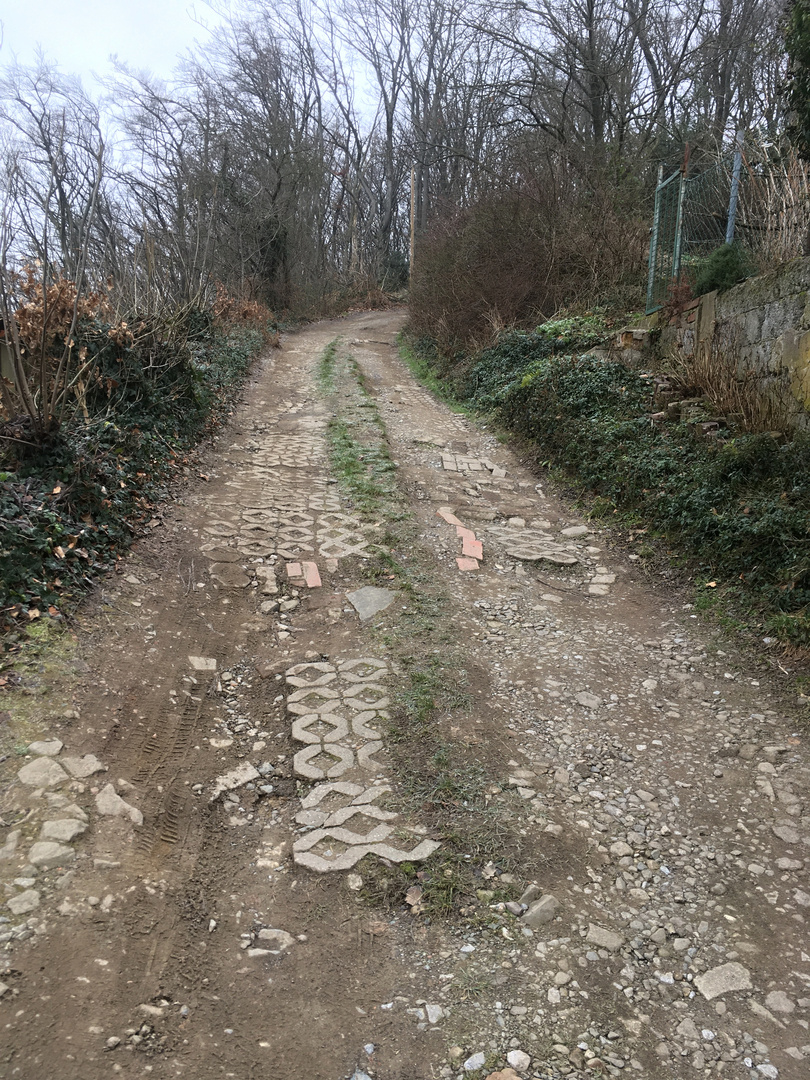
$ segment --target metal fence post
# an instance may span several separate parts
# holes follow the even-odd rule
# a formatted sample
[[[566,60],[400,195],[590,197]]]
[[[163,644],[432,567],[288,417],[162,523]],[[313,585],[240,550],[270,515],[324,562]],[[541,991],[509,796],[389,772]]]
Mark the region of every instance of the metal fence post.
[[[647,296],[646,309],[649,314],[654,306],[654,293],[657,268],[657,261],[662,197],[663,163],[658,166],[657,183],[655,193],[654,214],[649,253]]]
[[[688,181],[685,168],[681,174],[680,178],[675,233],[672,266],[672,281],[676,283],[679,280],[682,244],[683,218],[683,211],[684,203]]]
[[[742,149],[744,133],[742,129],[738,129],[736,137],[736,147],[734,156],[732,176],[725,241],[727,245],[732,244],[734,237],[739,191],[742,157]]]

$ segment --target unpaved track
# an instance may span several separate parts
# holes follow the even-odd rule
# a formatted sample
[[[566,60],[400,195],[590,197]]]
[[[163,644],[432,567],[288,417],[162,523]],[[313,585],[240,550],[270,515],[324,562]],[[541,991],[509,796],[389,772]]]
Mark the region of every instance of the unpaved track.
[[[94,753],[107,770],[42,789],[13,780],[3,808],[20,834],[0,869],[10,897],[34,889],[41,906],[10,919],[0,1076],[27,1078],[133,1076],[342,1078],[360,1068],[382,1080],[462,1074],[467,1055],[486,1055],[485,1076],[516,1049],[532,1059],[525,1076],[807,1077],[810,1066],[810,889],[804,864],[810,842],[806,748],[762,678],[675,602],[650,591],[639,572],[602,537],[576,529],[578,518],[492,438],[432,399],[403,368],[392,345],[403,314],[379,312],[312,327],[260,363],[230,430],[201,464],[202,475],[87,606],[80,649],[90,672],[74,688],[76,718],[55,718],[52,733],[66,745],[56,758]],[[344,594],[363,584],[363,549],[380,533],[357,519],[329,475],[325,433],[328,415],[313,378],[319,356],[337,335],[356,358],[385,422],[393,455],[474,677],[472,709],[439,718],[444,738],[487,763],[490,799],[522,841],[526,866],[477,866],[479,890],[448,923],[377,910],[360,900],[348,871],[315,872],[292,861],[325,818],[303,821],[301,800],[323,783],[351,783],[328,810],[346,821],[311,849],[326,862],[358,848],[363,830],[400,855],[432,840],[415,820],[355,813],[349,802],[383,806],[374,790],[398,784],[384,744],[382,690],[364,690],[363,722],[352,685],[385,687],[398,677],[373,626],[397,618],[398,605],[361,627]],[[90,827],[52,867],[25,868],[42,822],[83,814]],[[496,904],[534,880],[559,903],[554,921],[531,929]],[[336,735],[347,772],[302,777],[302,749]],[[484,544],[479,570],[459,572],[460,539],[435,510],[449,506]],[[277,600],[294,600],[283,567],[297,560],[315,562],[323,582],[285,610],[268,611]],[[98,812],[94,796],[110,782],[145,817],[142,825]],[[211,802],[215,778],[249,762],[263,774]],[[316,683],[326,690],[306,717],[289,709]],[[713,996],[707,972],[720,971],[741,985]],[[362,657],[390,666],[386,678],[345,664]],[[526,559],[545,550],[571,564]],[[279,946],[270,928],[292,935]]]

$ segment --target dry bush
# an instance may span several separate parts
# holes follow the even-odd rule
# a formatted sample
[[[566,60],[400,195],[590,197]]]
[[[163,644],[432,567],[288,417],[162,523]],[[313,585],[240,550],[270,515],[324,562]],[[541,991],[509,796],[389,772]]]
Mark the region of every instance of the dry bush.
[[[738,336],[727,327],[718,326],[710,342],[698,342],[691,357],[676,352],[670,359],[672,381],[685,396],[704,396],[716,414],[725,416],[743,430],[754,433],[769,432],[778,429],[784,429],[787,419],[785,410],[763,391],[757,373],[740,365],[740,348]]]
[[[385,291],[372,276],[358,276],[350,282],[327,293],[315,304],[315,313],[320,317],[335,317],[353,312],[357,312],[386,309],[397,303],[396,297]]]
[[[59,273],[52,282],[45,286],[38,268],[27,263],[20,273],[12,275],[12,286],[18,302],[14,315],[20,344],[24,352],[30,356],[39,354],[44,345],[47,353],[58,353],[61,357],[62,349],[70,344],[69,337],[75,311],[78,319],[92,319],[111,315],[107,291],[86,292],[80,295],[76,283]]]
[[[229,293],[225,286],[218,281],[215,286],[215,296],[211,309],[215,325],[222,326],[247,325],[260,330],[269,340],[272,345],[277,346],[281,343],[278,333],[270,330],[270,326],[275,320],[274,313],[263,303],[254,299],[235,296]]]
[[[753,257],[761,273],[776,268],[789,260],[806,253],[807,238],[810,231],[810,164],[801,160],[793,147],[755,146],[747,149],[738,220],[738,234]]]
[[[646,223],[625,205],[625,193],[602,181],[579,185],[569,176],[564,184],[534,173],[520,188],[483,200],[469,210],[444,216],[419,243],[412,276],[410,302],[412,328],[416,333],[434,338],[443,351],[486,347],[505,326],[533,326],[561,309],[615,302],[623,304],[638,302],[643,270]]]
[[[45,436],[59,424],[68,396],[91,371],[95,362],[84,345],[77,346],[76,340],[79,324],[111,317],[108,290],[80,290],[76,282],[57,271],[47,280],[40,264],[26,264],[19,272],[0,267],[0,336],[6,349],[4,374],[0,381],[1,418],[6,423],[23,424],[37,438]],[[119,324],[109,331],[114,342],[126,336],[126,324]]]
[[[689,303],[694,299],[694,295],[691,282],[687,279],[671,283],[667,291],[667,299],[661,310],[659,325],[666,325],[680,316],[684,311]]]

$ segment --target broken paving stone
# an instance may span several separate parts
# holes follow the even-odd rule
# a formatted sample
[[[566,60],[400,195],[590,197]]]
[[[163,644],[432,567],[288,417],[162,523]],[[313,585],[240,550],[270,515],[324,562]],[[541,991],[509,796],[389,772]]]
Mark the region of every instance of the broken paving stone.
[[[79,779],[83,779],[100,772],[107,771],[107,767],[102,764],[93,754],[87,754],[82,757],[66,757],[61,759],[61,762],[73,776]]]
[[[258,566],[255,571],[257,580],[261,583],[260,588],[262,595],[269,596],[275,596],[279,591],[274,568],[270,566]],[[281,610],[287,610],[283,605]]]
[[[279,929],[264,928],[259,931],[257,936],[259,941],[263,943],[268,952],[274,955],[278,955],[295,944],[295,938],[287,932]]]
[[[512,557],[524,561],[546,561],[558,565],[575,565],[580,561],[577,557],[560,549],[538,549],[528,544],[524,545],[513,543],[506,546],[506,553]]]
[[[624,943],[624,938],[619,934],[608,930],[595,924],[590,924],[586,938],[586,941],[608,951],[614,952],[619,950]]]
[[[584,525],[575,525],[560,530],[560,534],[568,538],[577,538],[587,535],[593,531],[590,528]]]
[[[40,839],[56,841],[63,843],[69,843],[87,830],[86,824],[74,818],[47,821],[43,823],[40,834]]]
[[[127,817],[137,826],[143,825],[143,816],[142,812],[125,801],[117,793],[113,785],[109,782],[96,796],[96,807],[99,813],[106,816]]]
[[[471,539],[465,536],[462,543],[462,557],[477,560],[483,560],[483,546],[480,540],[475,539]]]
[[[18,777],[22,783],[35,788],[46,788],[56,786],[69,779],[68,775],[62,767],[55,761],[48,757],[40,757],[24,766],[18,772]]]
[[[57,756],[63,748],[63,743],[56,739],[53,740],[35,741],[29,744],[28,748],[28,752],[39,756],[52,757]]]
[[[728,962],[695,977],[694,983],[705,998],[711,1000],[726,993],[752,988],[750,973],[744,966],[736,962]]]
[[[446,523],[458,527],[464,527],[462,522],[455,515],[451,507],[445,507],[440,507],[436,512]]]
[[[220,776],[215,780],[213,790],[208,802],[214,802],[223,792],[233,790],[259,778],[261,774],[251,763],[245,762],[232,770]]]
[[[388,608],[393,602],[396,597],[396,593],[390,590],[373,586],[366,586],[346,594],[347,598],[357,612],[361,621],[366,621],[379,612]]]
[[[44,869],[49,869],[74,859],[75,853],[72,849],[56,842],[46,841],[35,842],[28,854],[29,862],[34,866]]]
[[[215,547],[206,547],[203,551],[204,556],[213,562],[218,562],[225,563],[241,561],[242,557],[241,553],[237,550],[233,548]]]
[[[40,894],[37,890],[29,889],[12,897],[7,902],[7,906],[12,913],[16,916],[22,915],[34,910],[39,907],[40,899]]]
[[[309,588],[316,588],[322,586],[322,582],[318,568],[316,563],[309,561],[305,561],[301,563],[304,583]]]

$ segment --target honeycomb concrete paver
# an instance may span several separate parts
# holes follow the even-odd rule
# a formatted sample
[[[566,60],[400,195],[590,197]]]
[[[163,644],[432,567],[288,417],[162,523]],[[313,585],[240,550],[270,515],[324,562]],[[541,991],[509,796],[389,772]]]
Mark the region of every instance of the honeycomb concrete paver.
[[[294,770],[297,775],[308,779],[321,780],[341,776],[355,765],[355,755],[352,749],[337,743],[319,743],[310,744],[294,755]]]
[[[327,411],[312,402],[282,401],[272,415],[259,419],[227,449],[224,459],[234,467],[234,476],[225,485],[233,493],[231,506],[211,500],[209,516],[198,537],[212,583],[220,589],[250,589],[265,613],[264,597],[283,596],[287,585],[314,589],[322,586],[322,571],[335,572],[341,559],[366,557],[373,539],[364,524],[352,513],[329,478],[327,469]],[[300,747],[293,756],[293,775],[315,784],[303,799],[295,822],[303,832],[292,844],[295,862],[318,871],[348,869],[370,851],[392,861],[424,857],[438,845],[399,820],[398,815],[376,803],[391,787],[385,780],[385,734],[390,718],[389,668],[384,659],[350,656],[328,661],[315,660],[292,665],[285,674],[286,711],[293,739]],[[491,462],[455,454],[455,469],[484,480],[504,473]],[[471,531],[459,543],[481,558],[481,542]],[[294,434],[279,428],[294,421],[299,429]],[[409,387],[405,392],[429,400],[423,391]],[[305,485],[301,484],[301,469],[311,469]]]
[[[389,691],[382,681],[391,674],[385,661],[372,657],[345,658],[336,662],[314,661],[294,665],[284,674],[288,691],[287,708],[293,739],[307,745],[293,756],[294,773],[303,779],[320,781],[302,800],[295,822],[304,832],[293,843],[294,863],[321,873],[348,870],[369,852],[394,862],[425,858],[440,846],[400,820],[397,813],[375,804],[380,797],[392,790],[384,778],[384,730],[389,718]]]
[[[563,545],[553,537],[543,531],[526,528],[494,526],[487,529],[487,534],[512,557],[526,561],[546,561],[559,565],[574,565],[581,562],[580,554],[567,545]]]
[[[294,721],[291,729],[292,737],[296,740],[307,744],[336,742],[345,739],[348,734],[348,721],[332,713],[321,714],[315,713],[298,718]]]

